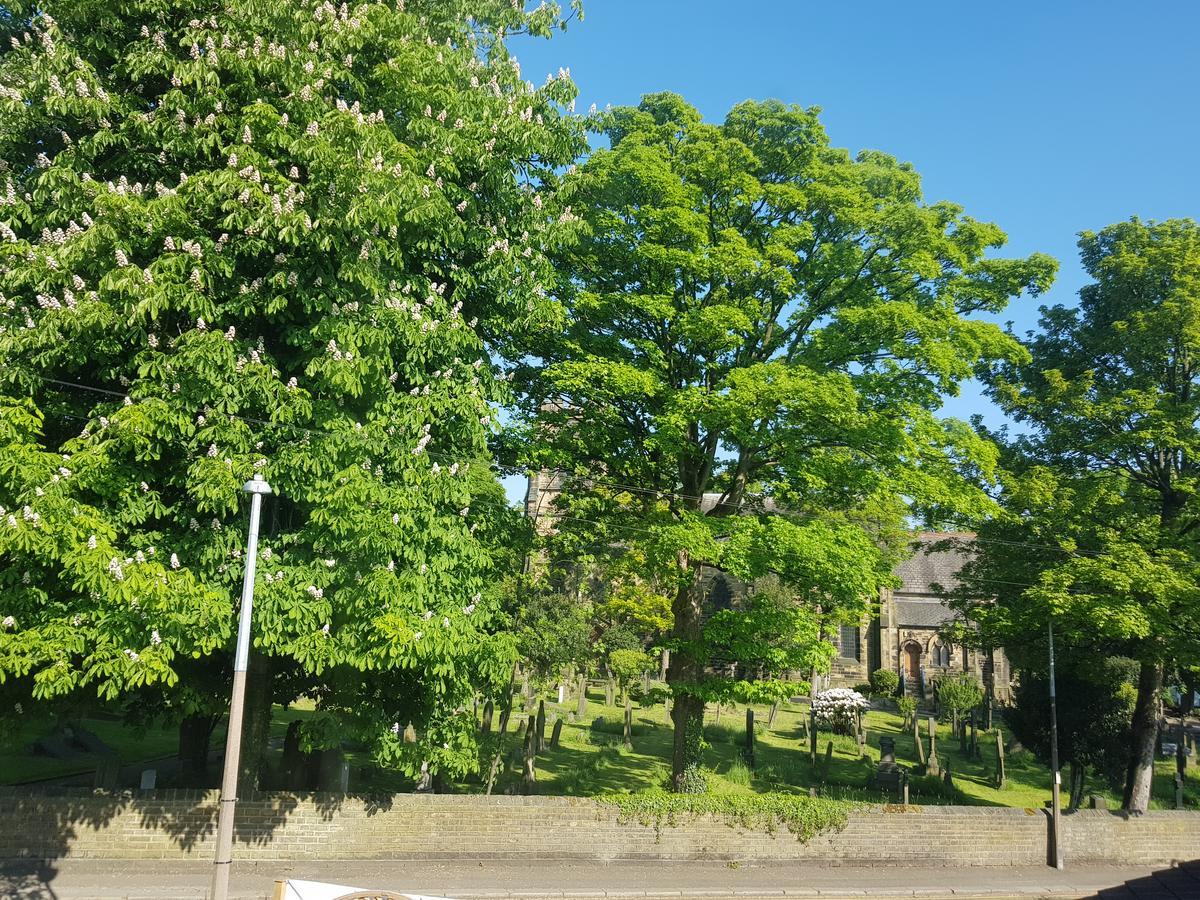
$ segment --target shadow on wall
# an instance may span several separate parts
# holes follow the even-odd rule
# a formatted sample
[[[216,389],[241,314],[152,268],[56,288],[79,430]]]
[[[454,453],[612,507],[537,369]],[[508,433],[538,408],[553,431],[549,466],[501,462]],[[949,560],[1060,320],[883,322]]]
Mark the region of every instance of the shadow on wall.
[[[110,828],[120,819],[129,818],[129,831],[162,835],[167,848],[187,854],[200,851],[199,845],[216,837],[219,792],[181,790],[104,792],[81,788],[44,788],[35,793],[17,788],[0,790],[0,898],[19,897],[25,900],[57,900],[52,884],[58,870],[53,861],[69,854],[73,843],[82,833]],[[349,795],[325,792],[308,794],[253,794],[245,798],[235,825],[235,845],[264,847],[302,802],[309,813],[315,809],[323,821],[332,821]],[[392,795],[358,798],[367,816],[392,808]]]

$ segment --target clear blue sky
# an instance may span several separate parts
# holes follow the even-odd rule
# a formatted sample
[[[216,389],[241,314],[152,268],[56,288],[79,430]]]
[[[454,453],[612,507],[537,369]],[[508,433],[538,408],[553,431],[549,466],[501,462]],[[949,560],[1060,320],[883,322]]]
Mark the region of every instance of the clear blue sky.
[[[1039,303],[1072,303],[1084,276],[1077,263],[1076,234],[1136,215],[1145,218],[1200,217],[1200,1],[1120,2],[1113,0],[1011,0],[1002,4],[924,0],[911,2],[775,0],[585,0],[585,19],[549,41],[523,39],[513,44],[526,78],[538,84],[560,67],[569,67],[580,92],[579,107],[634,104],[644,92],[678,91],[711,120],[719,120],[733,104],[752,97],[820,107],[830,139],[840,147],[879,149],[914,164],[922,176],[927,200],[954,200],[975,217],[996,222],[1009,234],[1008,254],[1049,253],[1061,262],[1054,290],[1039,300],[1022,299],[1002,317],[1022,332],[1035,326]],[[946,413],[966,418],[977,411],[998,422],[988,402],[968,385],[961,396],[947,401]]]

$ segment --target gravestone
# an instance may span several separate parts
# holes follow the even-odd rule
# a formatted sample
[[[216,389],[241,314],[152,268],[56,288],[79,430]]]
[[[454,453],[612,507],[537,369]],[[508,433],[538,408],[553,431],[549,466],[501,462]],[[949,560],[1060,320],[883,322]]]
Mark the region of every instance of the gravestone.
[[[943,774],[943,780],[944,786],[948,789],[953,789],[954,785],[950,768],[948,764]]]
[[[868,786],[897,792],[902,794],[907,788],[907,772],[895,762],[895,740],[889,736],[881,736],[879,741],[881,757],[875,770],[868,782]],[[903,802],[908,803],[906,797]]]
[[[527,728],[523,746],[523,753],[524,761],[522,781],[522,791],[527,795],[536,792],[536,773],[535,768],[536,746],[536,727]]]
[[[927,717],[927,726],[930,746],[928,759],[926,765],[926,774],[937,777],[941,771],[936,749],[936,721],[934,717]]]
[[[494,714],[494,702],[490,699],[484,703],[481,730],[484,735],[490,734],[492,726],[492,722]]]
[[[411,722],[409,722],[403,732],[403,742],[407,744],[414,744],[417,740],[415,729]]]
[[[563,728],[563,719],[557,718],[554,723],[550,740],[550,745],[551,749],[558,749],[560,745],[561,736]]]
[[[537,710],[535,722],[536,733],[535,742],[535,752],[539,753],[545,750],[545,739],[546,717],[544,700],[539,700]]]
[[[567,697],[567,687],[563,684],[559,684],[557,690],[557,704],[565,704]]]
[[[997,757],[997,789],[1004,789],[1006,785],[1005,751],[1002,733],[998,731],[996,733]]]
[[[817,760],[817,738],[816,717],[815,710],[811,709],[808,724],[810,755],[810,764],[815,767]]]
[[[978,738],[977,728],[974,713],[972,713],[970,724],[970,757],[975,760],[981,759],[981,753]]]
[[[415,793],[432,793],[433,789],[433,780],[428,768],[428,762],[423,760],[415,789]]]
[[[746,725],[744,755],[747,764],[752,770],[755,766],[755,742],[754,719],[754,711],[752,707],[747,707],[746,714]]]
[[[151,768],[141,771],[139,789],[146,791],[155,789],[157,772],[156,769]]]
[[[502,735],[506,734],[511,715],[511,707],[504,707],[501,712],[498,725],[498,733]]]
[[[1106,798],[1101,795],[1091,795],[1089,799],[1089,807],[1094,810],[1107,810],[1108,806]]]
[[[833,745],[832,740],[828,741],[824,758],[823,773],[823,779],[827,781],[830,776],[833,751]]]
[[[292,790],[300,790],[305,787],[303,783],[305,764],[304,755],[301,750],[300,739],[300,719],[295,719],[288,723],[283,744],[281,763],[281,776],[285,788]]]
[[[1175,794],[1175,810],[1181,810],[1184,808],[1184,780],[1181,773],[1176,772],[1174,776]]]
[[[772,705],[769,711],[768,716],[767,728],[771,729],[778,714],[780,707],[780,701],[775,701]]]
[[[118,789],[120,770],[120,760],[116,756],[103,758],[98,762],[94,777],[93,787],[98,790],[112,791]]]
[[[913,734],[918,764],[921,766],[926,766],[926,755],[923,741],[920,731],[920,719],[915,711],[912,713],[912,722]]]

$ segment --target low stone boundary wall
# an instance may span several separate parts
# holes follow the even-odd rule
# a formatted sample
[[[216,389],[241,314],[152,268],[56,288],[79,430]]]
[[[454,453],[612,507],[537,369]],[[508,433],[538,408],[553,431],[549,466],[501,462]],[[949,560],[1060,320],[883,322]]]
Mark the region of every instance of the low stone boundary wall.
[[[1049,819],[1047,811],[981,807],[866,807],[852,812],[844,830],[823,833],[803,844],[782,825],[775,833],[730,825],[720,818],[698,817],[660,827],[622,820],[617,810],[586,799],[402,794],[381,796],[271,793],[254,795],[238,802],[235,853],[237,859],[471,859],[576,858],[594,860],[692,859],[795,860],[846,864],[880,862],[903,865],[1039,865],[1047,862]],[[207,859],[213,855],[217,810],[217,792],[165,791],[105,795],[82,791],[36,792],[0,789],[0,858]],[[1156,811],[1134,819],[1108,811],[1080,811],[1064,817],[1063,851],[1072,862],[1161,865],[1200,859],[1200,813]]]

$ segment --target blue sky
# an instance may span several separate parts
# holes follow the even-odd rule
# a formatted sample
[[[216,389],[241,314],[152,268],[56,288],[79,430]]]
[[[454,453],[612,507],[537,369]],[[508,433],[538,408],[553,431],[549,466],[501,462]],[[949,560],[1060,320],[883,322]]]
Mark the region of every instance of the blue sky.
[[[580,90],[579,107],[634,104],[644,92],[677,91],[714,122],[744,98],[771,98],[823,109],[822,119],[835,145],[882,150],[914,164],[922,176],[927,199],[959,202],[974,217],[997,222],[1009,235],[1008,254],[1049,253],[1061,262],[1054,289],[1039,300],[1021,299],[1001,317],[1022,332],[1035,326],[1039,303],[1071,303],[1084,280],[1075,249],[1076,234],[1134,216],[1153,219],[1200,215],[1200,184],[1196,162],[1200,141],[1200,3],[1056,0],[981,3],[922,0],[907,3],[762,0],[585,0],[585,19],[549,41],[523,39],[513,43],[526,78],[540,84],[548,73],[568,66]],[[947,400],[946,413],[966,417],[977,412],[999,422],[988,401],[968,384],[960,397]]]

